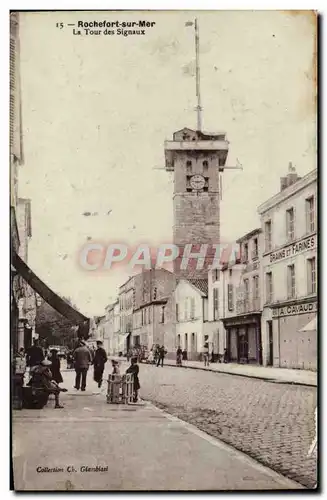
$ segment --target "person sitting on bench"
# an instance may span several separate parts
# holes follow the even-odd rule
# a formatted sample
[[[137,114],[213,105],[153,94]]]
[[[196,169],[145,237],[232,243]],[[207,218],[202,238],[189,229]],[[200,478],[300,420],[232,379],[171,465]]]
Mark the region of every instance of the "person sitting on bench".
[[[60,404],[59,397],[60,392],[67,392],[67,389],[61,388],[59,386],[52,378],[52,374],[50,368],[51,362],[47,360],[43,360],[41,363],[35,366],[30,370],[31,378],[28,384],[32,390],[33,399],[32,406],[43,407],[47,402],[50,394],[54,394],[55,398],[55,408],[65,408]]]

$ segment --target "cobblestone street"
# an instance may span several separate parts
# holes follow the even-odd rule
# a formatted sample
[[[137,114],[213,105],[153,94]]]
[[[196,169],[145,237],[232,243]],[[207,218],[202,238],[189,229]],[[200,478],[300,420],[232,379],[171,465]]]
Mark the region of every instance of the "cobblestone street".
[[[316,459],[306,457],[314,435],[314,413],[317,397],[315,388],[285,384],[280,384],[225,374],[175,368],[166,366],[163,369],[141,364],[140,369],[141,397],[151,401],[159,407],[180,418],[195,425],[200,429],[246,453],[260,462],[309,488],[313,487],[316,482]]]

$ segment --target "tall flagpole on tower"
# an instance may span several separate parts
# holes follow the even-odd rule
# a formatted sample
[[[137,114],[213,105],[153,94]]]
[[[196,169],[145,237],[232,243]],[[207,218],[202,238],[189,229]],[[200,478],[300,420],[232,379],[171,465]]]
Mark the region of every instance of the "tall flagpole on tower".
[[[200,69],[199,46],[199,27],[197,18],[195,18],[194,22],[187,21],[184,26],[194,26],[195,33],[195,42],[196,76],[196,91],[197,103],[196,107],[197,117],[197,130],[201,132],[202,126],[202,108],[201,103],[200,80]]]
[[[196,17],[194,22],[195,30],[195,43],[196,65],[196,88],[197,104],[196,108],[197,114],[197,130],[201,132],[202,124],[202,116],[201,114],[202,110],[201,101],[200,78],[200,70],[199,47],[199,32],[198,21]]]

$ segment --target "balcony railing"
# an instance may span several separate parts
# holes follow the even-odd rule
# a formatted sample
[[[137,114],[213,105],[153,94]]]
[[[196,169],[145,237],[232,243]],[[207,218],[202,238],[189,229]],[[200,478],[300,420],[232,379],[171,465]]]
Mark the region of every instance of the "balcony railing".
[[[239,314],[243,314],[260,311],[260,300],[259,298],[255,298],[251,300],[250,299],[246,299],[238,300],[236,303],[236,313]]]

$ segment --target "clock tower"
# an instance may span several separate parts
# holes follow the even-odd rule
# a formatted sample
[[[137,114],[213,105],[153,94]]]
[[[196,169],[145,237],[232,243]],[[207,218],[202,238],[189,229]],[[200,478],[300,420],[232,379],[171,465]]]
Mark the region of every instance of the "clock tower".
[[[173,141],[165,141],[165,167],[166,171],[174,172],[174,182],[173,205],[174,216],[173,243],[180,248],[180,255],[174,262],[174,271],[177,278],[185,278],[190,279],[207,278],[208,266],[212,262],[216,249],[211,245],[218,245],[220,241],[220,193],[219,178],[224,169],[228,153],[229,144],[224,133],[210,134],[185,128],[173,134]],[[196,261],[190,262],[186,269],[181,269],[180,265],[184,250],[186,244],[192,245],[192,253],[199,252],[201,244],[208,244],[208,250],[206,254],[206,262],[202,269],[195,269]]]

